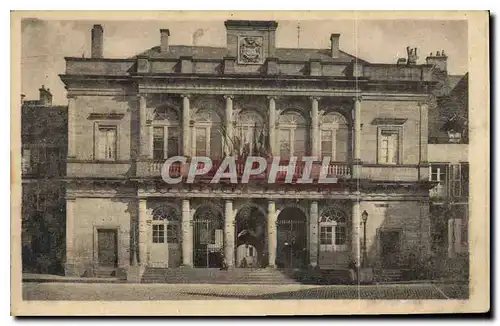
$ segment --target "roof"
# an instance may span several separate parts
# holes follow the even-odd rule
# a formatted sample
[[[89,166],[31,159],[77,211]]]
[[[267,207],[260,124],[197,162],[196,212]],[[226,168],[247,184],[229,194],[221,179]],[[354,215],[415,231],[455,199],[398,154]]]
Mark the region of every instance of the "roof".
[[[156,58],[175,59],[184,56],[189,56],[194,58],[192,59],[201,59],[222,60],[227,54],[227,48],[223,47],[193,46],[177,45],[170,45],[168,53],[164,53],[160,52],[160,47],[156,46],[145,51],[133,57],[136,58],[139,56],[147,56],[152,59]],[[329,49],[316,49],[294,48],[276,48],[275,57],[284,61],[299,61],[320,60],[324,62],[339,63],[349,63],[356,59],[361,62],[366,63],[368,62],[343,51],[340,51],[339,58],[331,58]]]
[[[448,78],[448,85],[450,90],[453,90],[456,86],[467,74],[465,75],[449,75]]]

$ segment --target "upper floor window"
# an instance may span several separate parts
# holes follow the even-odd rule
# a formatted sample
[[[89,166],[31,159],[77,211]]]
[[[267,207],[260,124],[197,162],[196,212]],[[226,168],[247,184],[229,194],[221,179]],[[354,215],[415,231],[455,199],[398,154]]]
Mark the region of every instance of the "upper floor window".
[[[31,165],[31,149],[24,148],[22,151],[22,173],[26,173],[30,172],[32,166]]]
[[[347,161],[348,141],[348,127],[346,119],[340,114],[335,112],[331,112],[323,116],[321,120],[321,153],[322,157],[330,157],[331,160],[336,161]]]
[[[217,113],[206,110],[198,112],[195,117],[195,122],[193,128],[192,152],[197,156],[208,156],[214,159],[221,159],[223,154],[223,137],[221,127],[221,119]]]
[[[175,110],[168,108],[156,109],[153,122],[153,160],[163,160],[173,156],[178,156],[180,153],[180,148],[181,144],[180,139],[180,127],[179,116]]]
[[[234,148],[241,154],[253,155],[256,149],[257,150],[256,146],[259,146],[259,142],[263,131],[263,120],[261,116],[255,112],[251,111],[247,111],[240,114],[238,118],[237,127],[237,135],[239,143],[239,148]]]
[[[388,128],[380,128],[378,136],[378,164],[400,164],[401,148],[402,147],[401,130],[398,128],[386,127]]]
[[[279,122],[280,156],[285,157],[297,156],[299,157],[307,155],[307,123],[303,116],[296,112],[290,111],[282,114],[279,118]]]
[[[97,160],[116,160],[117,156],[117,130],[116,126],[98,126],[98,137],[97,139],[98,143]]]

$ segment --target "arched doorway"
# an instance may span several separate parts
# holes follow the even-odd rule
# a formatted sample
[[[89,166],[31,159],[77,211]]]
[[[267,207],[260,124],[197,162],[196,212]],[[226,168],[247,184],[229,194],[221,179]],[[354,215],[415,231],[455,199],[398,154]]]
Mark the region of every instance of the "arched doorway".
[[[155,208],[152,213],[151,238],[150,261],[151,266],[156,267],[167,267],[171,268],[180,266],[181,262],[180,237],[180,231],[181,215],[177,209],[169,205],[164,205]]]
[[[277,219],[277,266],[283,268],[301,268],[307,266],[308,259],[307,242],[307,220],[305,215],[299,208],[289,207],[281,211]]]
[[[245,206],[240,209],[236,216],[236,246],[235,263],[236,267],[245,268],[250,268],[261,267],[267,264],[266,232],[267,228],[266,217],[261,210],[254,206]]]
[[[193,254],[195,267],[214,268],[221,266],[221,257],[223,250],[223,218],[221,210],[211,205],[208,205],[198,208],[194,216],[193,222],[194,230],[194,250]]]

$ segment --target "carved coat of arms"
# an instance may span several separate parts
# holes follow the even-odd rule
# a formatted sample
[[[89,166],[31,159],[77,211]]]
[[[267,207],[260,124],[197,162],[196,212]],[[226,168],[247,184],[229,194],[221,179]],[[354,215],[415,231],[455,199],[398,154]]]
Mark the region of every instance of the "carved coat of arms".
[[[262,37],[241,37],[239,44],[239,58],[241,63],[261,63],[263,58],[263,47],[262,43],[263,43]]]

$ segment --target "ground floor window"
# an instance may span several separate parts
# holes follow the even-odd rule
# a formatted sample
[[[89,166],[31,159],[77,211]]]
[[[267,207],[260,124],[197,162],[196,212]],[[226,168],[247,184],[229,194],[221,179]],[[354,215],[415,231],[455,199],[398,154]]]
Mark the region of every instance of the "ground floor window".
[[[346,217],[344,213],[332,208],[327,208],[322,214],[320,220],[320,251],[343,251],[347,250],[347,241]]]

